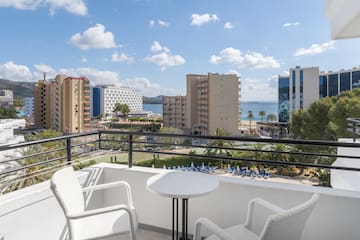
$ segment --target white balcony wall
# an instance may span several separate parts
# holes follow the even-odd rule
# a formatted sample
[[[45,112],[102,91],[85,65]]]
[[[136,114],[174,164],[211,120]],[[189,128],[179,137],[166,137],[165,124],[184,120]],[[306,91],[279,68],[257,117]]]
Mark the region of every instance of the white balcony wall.
[[[189,232],[193,232],[193,224],[195,219],[201,216],[207,217],[224,227],[244,222],[248,201],[255,197],[261,197],[285,208],[294,206],[308,199],[314,191],[321,193],[321,197],[305,227],[303,240],[327,239],[336,240],[340,239],[355,240],[360,239],[360,232],[358,228],[357,219],[360,214],[360,193],[351,191],[287,184],[275,183],[238,178],[220,177],[221,183],[219,189],[206,196],[189,200]],[[63,239],[65,221],[60,208],[49,189],[49,182],[36,185],[0,197],[0,239],[8,240],[37,239],[35,240]],[[146,190],[146,180],[153,175],[167,170],[135,167],[129,170],[126,166],[109,164],[104,163],[93,166],[79,172],[80,181],[91,185],[97,183],[124,180],[130,183],[133,191],[134,202],[139,214],[140,223],[151,225],[162,228],[171,229],[171,199],[159,196]],[[107,190],[90,196],[89,208],[107,205],[121,201],[121,192]]]

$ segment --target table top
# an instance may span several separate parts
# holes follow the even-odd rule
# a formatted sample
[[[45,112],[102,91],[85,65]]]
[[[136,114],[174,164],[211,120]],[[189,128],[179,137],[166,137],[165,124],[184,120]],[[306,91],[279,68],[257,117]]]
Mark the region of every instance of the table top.
[[[170,171],[164,173],[158,174],[149,178],[147,181],[147,187],[150,191],[161,195],[166,197],[179,198],[185,199],[186,198],[192,198],[202,196],[207,194],[215,190],[219,185],[219,181],[217,177],[208,174],[195,172],[174,171]]]

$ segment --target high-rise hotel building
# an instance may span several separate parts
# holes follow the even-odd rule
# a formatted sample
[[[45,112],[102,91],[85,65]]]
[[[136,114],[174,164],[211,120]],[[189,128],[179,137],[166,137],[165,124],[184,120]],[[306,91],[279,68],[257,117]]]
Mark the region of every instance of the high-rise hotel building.
[[[62,125],[62,131],[66,133],[80,133],[85,131],[90,128],[90,89],[89,80],[84,77],[76,78],[72,77],[68,77],[63,80],[62,94],[63,98],[63,102]]]
[[[291,112],[303,109],[307,109],[311,103],[324,97],[328,97],[335,96],[344,91],[352,90],[352,89],[360,87],[360,68],[354,68],[350,70],[342,70],[335,72],[330,71],[328,72],[320,72],[318,67],[302,68],[298,66],[294,69],[290,69],[288,76],[280,76],[279,74],[278,81],[279,93],[278,98],[279,102],[279,111],[278,113],[280,122],[286,122],[290,120],[291,116]]]
[[[49,128],[66,133],[66,134],[79,133],[86,131],[90,128],[90,89],[89,80],[84,77],[77,78],[71,77],[67,77],[64,75],[59,75],[52,81],[39,80],[34,89],[34,118],[35,124],[40,128]]]
[[[163,106],[163,126],[166,127],[171,127],[180,129],[184,129],[185,127],[186,105],[186,96],[163,96],[162,100]]]
[[[46,110],[49,104],[47,103],[46,96],[49,95],[46,91],[46,81],[44,80],[40,80],[35,84],[34,89],[34,124],[39,128],[47,128],[48,124],[47,123],[47,117]]]
[[[92,116],[95,117],[99,116],[101,114],[112,114],[116,103],[126,104],[129,106],[130,112],[141,112],[143,109],[143,96],[141,92],[137,90],[125,87],[117,87],[110,85],[103,85],[97,86],[92,88],[91,96],[92,98]]]
[[[185,133],[199,134],[204,135],[210,135],[214,133],[217,128],[223,128],[232,135],[237,135],[239,132],[238,128],[239,118],[239,77],[234,74],[210,74],[206,75],[190,74],[186,76],[186,97],[181,97],[177,96],[164,98],[166,103],[163,105],[164,127],[175,127],[183,129]]]

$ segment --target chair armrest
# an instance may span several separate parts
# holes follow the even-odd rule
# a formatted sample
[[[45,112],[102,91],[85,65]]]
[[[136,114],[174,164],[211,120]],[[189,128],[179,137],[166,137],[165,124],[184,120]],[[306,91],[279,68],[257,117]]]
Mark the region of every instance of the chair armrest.
[[[244,226],[248,228],[259,236],[267,220],[270,215],[277,214],[284,212],[285,212],[285,210],[276,205],[273,204],[263,199],[259,198],[255,198],[250,201],[248,207],[246,222],[245,222]]]
[[[201,240],[201,228],[203,224],[210,232],[214,234],[222,240],[235,240],[235,237],[232,236],[217,225],[208,219],[206,218],[198,218],[200,219],[196,220],[194,229],[194,240]]]
[[[131,211],[128,205],[120,204],[122,205],[117,205],[101,208],[95,209],[77,213],[68,214],[67,217],[68,218],[71,220],[73,220],[88,217],[96,215],[103,214],[115,211],[122,210],[126,211],[129,215],[131,215]]]
[[[84,187],[82,190],[83,192],[100,190],[105,189],[117,187],[124,187],[126,191],[127,195],[128,204],[132,209],[133,205],[132,194],[130,186],[127,182],[123,181],[116,181],[118,182],[113,182],[102,184],[92,186]]]

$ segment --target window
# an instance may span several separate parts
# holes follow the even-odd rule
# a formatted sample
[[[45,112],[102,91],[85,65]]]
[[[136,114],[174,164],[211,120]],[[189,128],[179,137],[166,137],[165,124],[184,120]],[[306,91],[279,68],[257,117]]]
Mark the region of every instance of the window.
[[[322,99],[320,98],[326,97],[328,96],[327,87],[328,83],[327,85],[327,76],[320,76],[319,79],[319,98]]]
[[[292,72],[292,110],[294,111],[296,108],[296,72],[294,69]]]
[[[341,73],[340,76],[340,92],[345,91],[351,90],[350,89],[350,72],[346,72],[348,73]]]
[[[353,90],[355,88],[359,88],[360,86],[360,71],[356,71],[352,72],[352,86]]]
[[[279,111],[279,121],[282,122],[287,122],[289,119],[290,106],[289,105],[289,90],[290,92],[289,85],[289,78],[287,77],[282,77],[284,78],[279,78],[279,93],[278,97],[279,107],[278,105]]]
[[[329,97],[338,95],[338,74],[332,74],[328,76],[329,92]]]

